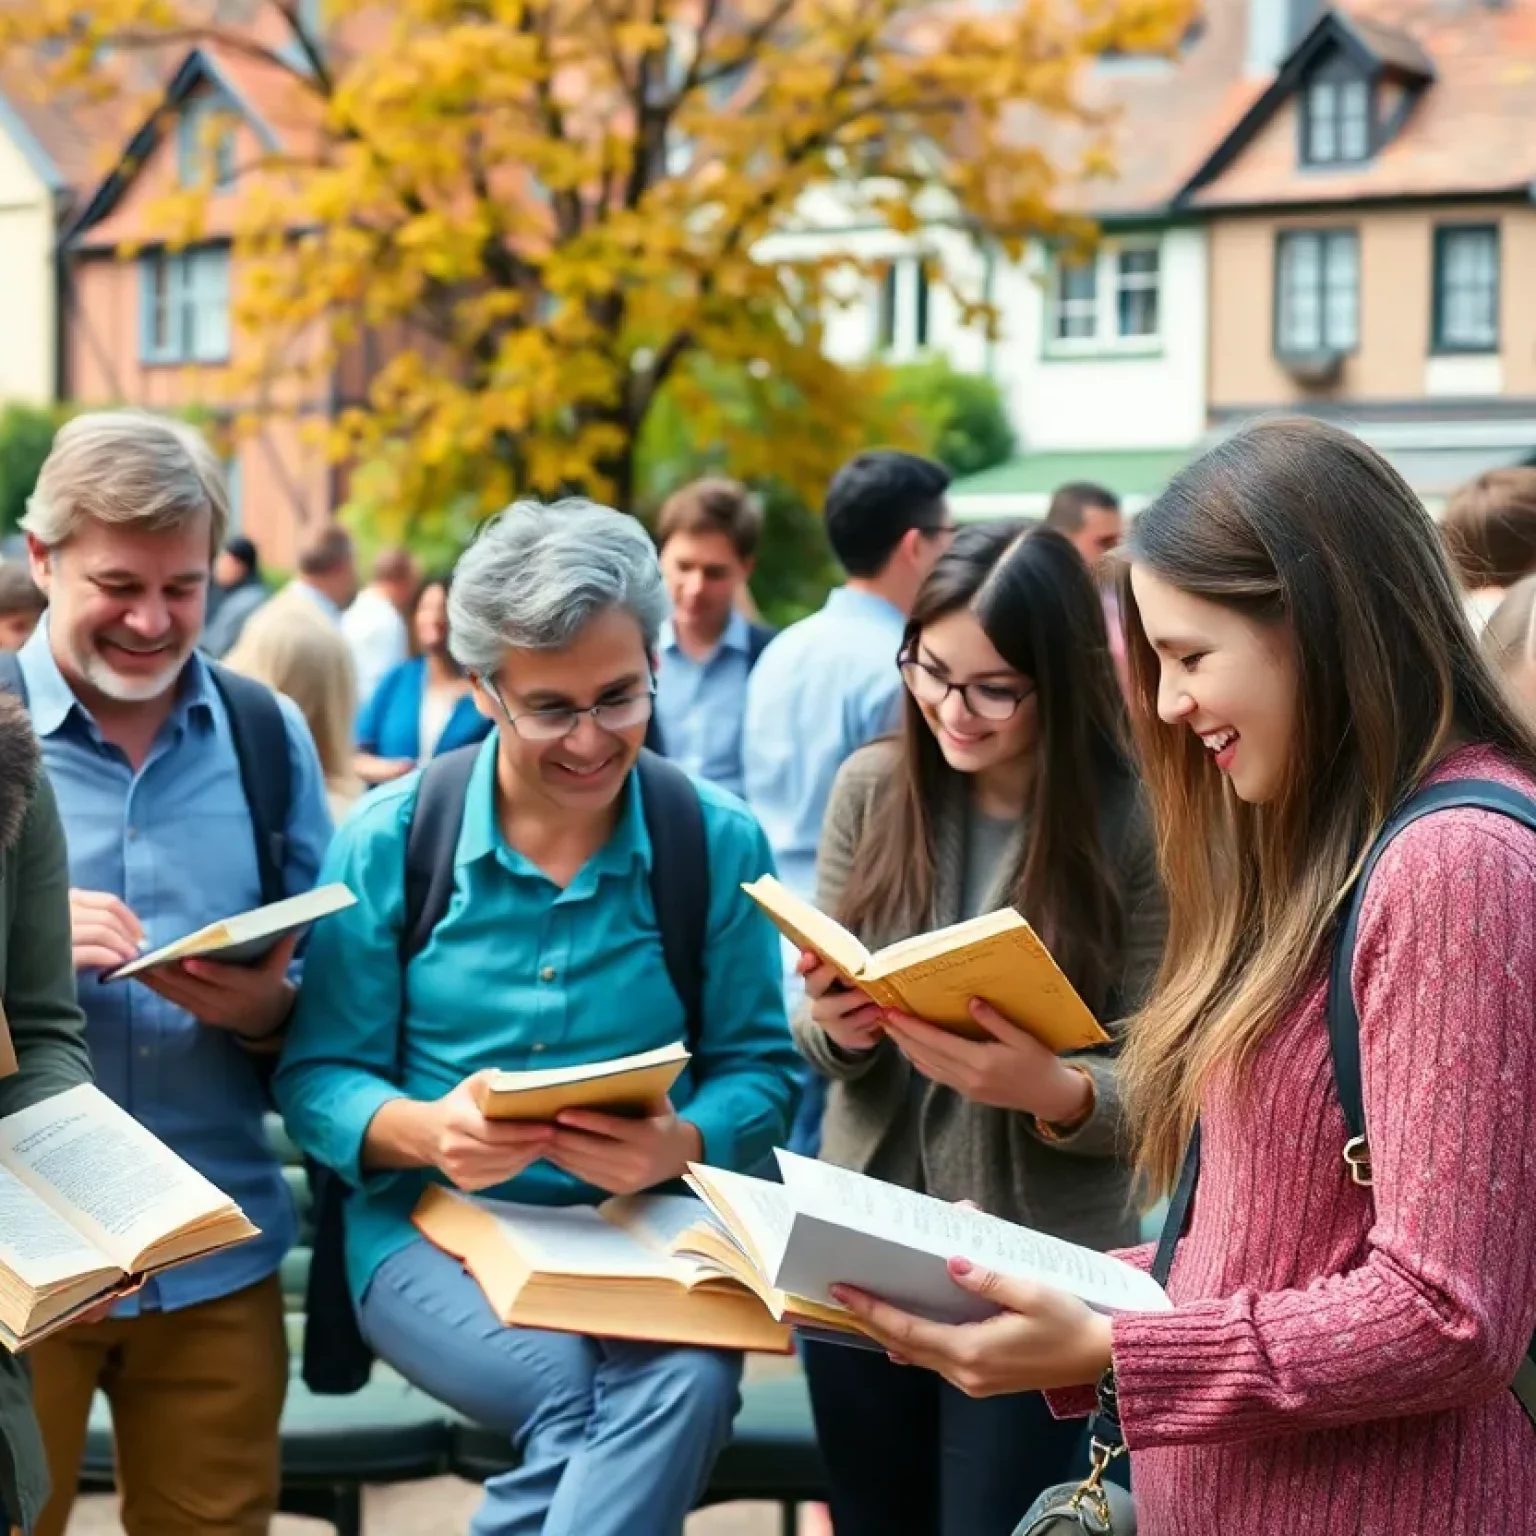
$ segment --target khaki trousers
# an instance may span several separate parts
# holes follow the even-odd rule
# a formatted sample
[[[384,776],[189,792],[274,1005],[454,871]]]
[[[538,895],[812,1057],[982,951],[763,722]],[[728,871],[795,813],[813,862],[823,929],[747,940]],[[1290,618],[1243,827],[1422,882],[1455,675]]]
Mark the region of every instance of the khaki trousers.
[[[36,1536],[63,1536],[74,1500],[93,1393],[99,1388],[111,1404],[122,1524],[128,1536],[267,1536],[280,1488],[279,1423],[287,1385],[288,1356],[279,1279],[275,1275],[251,1288],[182,1310],[138,1315],[65,1329],[31,1350],[36,1408],[48,1455],[53,1492],[37,1526]]]

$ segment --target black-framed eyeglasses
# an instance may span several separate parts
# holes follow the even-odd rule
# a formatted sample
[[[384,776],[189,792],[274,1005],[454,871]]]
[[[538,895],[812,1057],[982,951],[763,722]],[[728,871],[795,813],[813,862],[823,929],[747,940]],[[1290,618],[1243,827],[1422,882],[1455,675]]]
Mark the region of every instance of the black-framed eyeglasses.
[[[975,681],[956,684],[921,660],[908,648],[898,654],[897,661],[904,683],[917,701],[937,710],[953,692],[958,694],[966,711],[976,718],[998,723],[1011,719],[1022,705],[1035,691],[1034,687]]]
[[[564,739],[576,729],[582,717],[590,715],[599,728],[613,732],[631,729],[649,721],[653,713],[656,688],[654,678],[645,690],[618,699],[603,701],[589,707],[533,710],[512,714],[493,680],[482,676],[480,680],[515,733],[524,740],[546,742]]]

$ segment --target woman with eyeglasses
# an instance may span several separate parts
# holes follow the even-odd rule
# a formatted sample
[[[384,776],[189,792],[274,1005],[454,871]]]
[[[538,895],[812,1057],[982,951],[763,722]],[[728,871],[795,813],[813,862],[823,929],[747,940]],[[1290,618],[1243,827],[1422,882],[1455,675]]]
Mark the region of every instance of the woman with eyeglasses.
[[[425,1242],[412,1225],[412,1209],[431,1182],[535,1205],[585,1205],[674,1181],[694,1159],[741,1170],[758,1164],[787,1132],[797,1066],[784,1012],[779,940],[739,886],[773,868],[765,837],[741,801],[696,779],[709,886],[696,1028],[669,977],[651,879],[655,847],[636,768],[654,697],[651,659],[668,600],[653,545],[634,519],[583,502],[547,507],[521,503],[490,523],[458,564],[449,602],[449,644],[494,730],[475,753],[452,861],[452,896],[426,943],[404,957],[404,850],[422,774],[395,779],[362,802],[334,840],[323,879],[346,883],[358,903],[315,928],[275,1090],[293,1140],[352,1187],[344,1217],[348,1275],[362,1332],[379,1356],[432,1396],[507,1436],[518,1466],[487,1481],[474,1536],[678,1536],[729,1431],[738,1401],[741,1354],[503,1326],[459,1260]],[[544,1124],[489,1122],[477,1107],[476,1084],[491,1069],[555,1068],[610,1059],[688,1038],[693,1058],[671,1094],[637,1118],[571,1110]]]
[[[1161,957],[1165,920],[1150,823],[1125,743],[1125,724],[1097,589],[1081,557],[1060,534],[991,523],[963,528],[918,593],[898,660],[908,692],[899,736],[866,747],[847,761],[833,790],[818,856],[818,903],[873,948],[1011,904],[1030,921],[1108,1032],[1142,1000]],[[974,1042],[874,1004],[807,953],[800,962],[808,997],[793,1025],[800,1051],[833,1082],[823,1129],[823,1158],[948,1200],[970,1199],[989,1212],[1100,1249],[1136,1238],[1128,1169],[1118,1157],[1120,1110],[1114,1062],[1108,1053],[1060,1059],[978,1000],[972,1012],[985,1037]],[[838,1536],[1004,1536],[1045,1485],[1072,1475],[1081,1427],[1056,1422],[1037,1393],[975,1402],[937,1377],[865,1350],[808,1342],[804,1354]]]

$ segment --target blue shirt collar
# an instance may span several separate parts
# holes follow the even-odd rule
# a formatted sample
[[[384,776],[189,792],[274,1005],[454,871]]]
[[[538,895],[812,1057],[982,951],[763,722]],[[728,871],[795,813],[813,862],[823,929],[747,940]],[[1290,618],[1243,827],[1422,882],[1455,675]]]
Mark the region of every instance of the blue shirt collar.
[[[823,611],[841,618],[876,622],[900,632],[904,631],[907,620],[898,608],[886,599],[873,592],[845,587],[835,588],[828,596]]]
[[[738,610],[733,609],[712,655],[727,651],[737,652],[744,655],[750,650],[750,624]],[[658,638],[658,649],[664,652],[681,653],[681,647],[677,644],[675,628],[670,617],[663,621]]]
[[[40,738],[51,736],[61,729],[73,711],[78,710],[83,718],[91,718],[60,670],[51,648],[48,618],[46,612],[18,656],[27,687],[29,708],[34,729]],[[213,685],[207,664],[199,653],[194,652],[182,669],[176,685],[177,697],[172,717],[180,721],[187,719],[195,709],[204,719],[212,720]]]
[[[482,744],[470,779],[455,860],[456,867],[500,855],[510,869],[535,874],[537,867],[505,843],[495,816],[495,778],[499,731],[494,729]],[[652,859],[652,845],[645,822],[637,772],[631,771],[620,793],[621,813],[609,841],[584,865],[572,887],[605,874],[623,874],[637,864],[649,872]]]

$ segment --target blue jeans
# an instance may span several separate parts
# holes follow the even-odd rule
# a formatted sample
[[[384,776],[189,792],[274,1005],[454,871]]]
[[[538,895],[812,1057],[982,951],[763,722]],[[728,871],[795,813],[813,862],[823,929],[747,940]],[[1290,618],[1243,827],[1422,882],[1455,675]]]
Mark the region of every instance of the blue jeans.
[[[361,1312],[361,1328],[378,1355],[418,1387],[474,1421],[507,1432],[521,1462],[514,1470],[488,1479],[470,1536],[676,1536],[703,1490],[738,1409],[742,1356],[734,1352],[596,1339],[574,1334],[504,1327],[458,1261],[419,1239],[381,1265],[368,1286]]]

